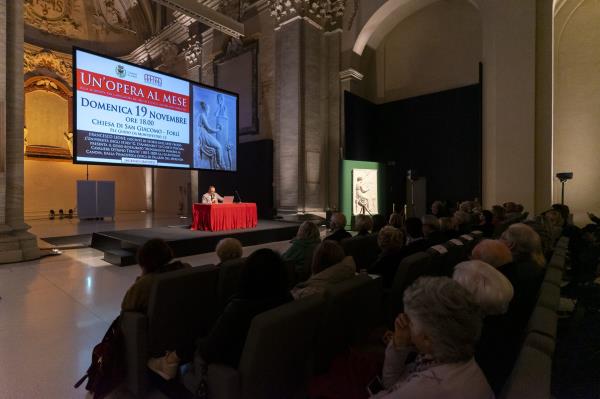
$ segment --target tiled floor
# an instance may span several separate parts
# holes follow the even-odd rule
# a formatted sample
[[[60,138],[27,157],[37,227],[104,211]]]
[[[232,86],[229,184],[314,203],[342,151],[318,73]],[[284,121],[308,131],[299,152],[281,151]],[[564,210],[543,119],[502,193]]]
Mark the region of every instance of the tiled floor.
[[[100,340],[111,322],[118,314],[122,297],[139,273],[139,266],[119,267],[110,265],[101,260],[101,252],[88,248],[64,251],[62,255],[24,263],[0,265],[0,399],[71,398],[87,397],[84,389],[73,390],[73,384],[82,376],[89,365],[92,347]],[[216,254],[210,253],[181,258],[193,265],[199,265],[217,262]],[[245,257],[257,248],[268,247],[281,251],[288,247],[288,241],[244,248]],[[68,229],[57,223],[59,233],[53,235],[81,234],[81,229]]]

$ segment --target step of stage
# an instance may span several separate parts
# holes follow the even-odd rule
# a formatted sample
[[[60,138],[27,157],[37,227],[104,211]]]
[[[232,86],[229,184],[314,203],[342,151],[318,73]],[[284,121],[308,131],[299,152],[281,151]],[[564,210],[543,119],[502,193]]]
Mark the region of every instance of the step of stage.
[[[123,249],[111,249],[109,250],[104,250],[104,255],[103,260],[114,265],[121,266],[127,266],[132,265],[137,263],[136,256],[136,252],[134,251]]]

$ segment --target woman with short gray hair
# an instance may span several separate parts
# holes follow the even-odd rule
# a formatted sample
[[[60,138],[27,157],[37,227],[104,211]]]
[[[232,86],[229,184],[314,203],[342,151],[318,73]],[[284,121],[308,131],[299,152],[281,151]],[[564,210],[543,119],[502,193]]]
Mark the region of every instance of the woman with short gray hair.
[[[395,330],[386,350],[382,382],[385,390],[371,397],[390,399],[400,398],[481,399],[495,397],[473,356],[476,342],[479,337],[482,323],[482,314],[471,293],[454,280],[446,277],[424,277],[419,279],[404,292],[404,305],[405,313],[399,315],[395,322]],[[419,354],[414,362],[405,364],[410,353],[416,350]]]

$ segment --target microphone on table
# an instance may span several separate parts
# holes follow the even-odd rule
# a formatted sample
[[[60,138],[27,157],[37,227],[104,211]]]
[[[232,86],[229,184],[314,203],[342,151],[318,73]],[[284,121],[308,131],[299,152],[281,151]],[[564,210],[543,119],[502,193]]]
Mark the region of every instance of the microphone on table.
[[[234,192],[237,196],[240,203],[242,203],[243,202],[241,197],[238,191],[236,190],[234,190]]]

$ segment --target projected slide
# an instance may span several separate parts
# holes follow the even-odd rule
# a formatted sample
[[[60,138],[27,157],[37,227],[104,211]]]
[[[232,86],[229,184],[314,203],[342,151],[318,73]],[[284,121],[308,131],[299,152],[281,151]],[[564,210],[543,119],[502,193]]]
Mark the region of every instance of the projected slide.
[[[235,171],[237,167],[237,95],[196,84],[191,82],[78,49],[76,49],[74,66],[76,87],[74,113],[76,135],[74,157],[75,163],[96,163],[122,165],[223,170]]]

